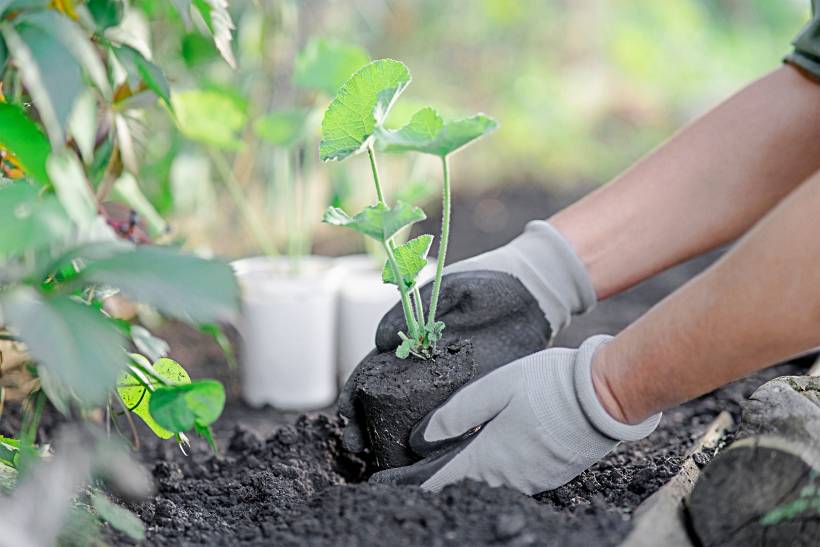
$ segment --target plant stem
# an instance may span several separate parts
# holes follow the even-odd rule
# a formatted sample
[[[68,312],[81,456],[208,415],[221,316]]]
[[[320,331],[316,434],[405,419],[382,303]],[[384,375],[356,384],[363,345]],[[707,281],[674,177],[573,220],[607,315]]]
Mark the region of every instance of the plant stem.
[[[263,226],[259,223],[230,167],[222,154],[215,150],[209,149],[209,155],[234,202],[242,217],[254,238],[261,249],[267,256],[274,256],[279,255],[271,242]]]
[[[401,281],[400,271],[394,255],[395,245],[391,237],[382,243],[385,251],[400,293],[402,306],[410,337],[414,339],[419,339],[419,327],[423,325],[423,311],[420,317],[421,323],[414,316],[414,310],[407,289]],[[386,205],[373,149],[371,144],[367,149],[377,194],[379,202]],[[417,299],[417,304],[421,310],[421,300]]]
[[[409,298],[408,291],[402,282],[399,270],[393,250],[388,242],[383,242],[383,246],[393,273],[394,279],[397,280],[398,289],[400,293],[402,305],[408,329],[408,336],[413,339],[418,339],[419,333],[418,329],[419,327],[413,315],[413,309]]]
[[[418,286],[414,284],[413,291],[413,298],[415,305],[416,316],[419,326],[423,326],[425,324],[424,319],[424,310],[422,297],[419,290]]]
[[[16,336],[6,332],[0,332],[0,341],[7,341],[20,342],[21,340],[20,338]]]
[[[442,220],[436,270],[431,297],[428,321],[428,326],[432,326],[435,321],[435,315],[441,287],[441,282],[448,244],[450,224],[451,202],[450,191],[449,168],[447,155],[442,158],[443,181],[442,204]]]
[[[152,378],[162,385],[171,385],[169,381],[148,367],[146,367],[134,359],[130,359],[130,363],[129,364],[132,368],[149,377]]]
[[[367,149],[370,162],[371,168],[373,174],[376,191],[379,202],[386,204],[380,180],[376,163],[375,156],[373,149],[371,144]]]

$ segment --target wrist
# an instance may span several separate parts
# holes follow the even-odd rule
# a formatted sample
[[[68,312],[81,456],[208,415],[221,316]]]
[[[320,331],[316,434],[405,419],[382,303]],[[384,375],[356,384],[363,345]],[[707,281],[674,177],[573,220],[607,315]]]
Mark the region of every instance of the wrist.
[[[608,350],[613,346],[610,344],[604,344],[593,356],[591,366],[591,377],[594,390],[599,402],[604,409],[611,417],[620,422],[630,424],[638,423],[629,419],[613,387],[608,374],[613,370],[605,365],[608,358]]]
[[[598,335],[588,339],[578,348],[575,365],[575,392],[586,417],[597,430],[608,437],[622,441],[633,441],[645,438],[657,427],[661,417],[661,412],[639,420],[634,420],[628,409],[623,406],[616,385],[606,373],[612,369],[606,365],[608,343],[612,340],[612,336]]]

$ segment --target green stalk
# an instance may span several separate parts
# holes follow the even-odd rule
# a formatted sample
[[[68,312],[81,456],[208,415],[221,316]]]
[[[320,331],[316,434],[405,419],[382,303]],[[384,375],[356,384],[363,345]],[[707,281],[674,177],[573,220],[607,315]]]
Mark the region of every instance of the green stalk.
[[[448,159],[445,155],[442,159],[443,181],[442,206],[442,219],[440,240],[437,261],[436,270],[432,292],[428,320],[428,326],[431,327],[435,321],[436,310],[440,292],[441,282],[448,244],[449,236],[451,205],[449,171]]]
[[[422,297],[419,290],[418,286],[414,284],[413,291],[413,300],[415,304],[416,317],[419,325],[422,326],[424,325],[424,310]]]
[[[397,285],[400,293],[402,306],[408,328],[408,334],[411,339],[419,339],[419,327],[413,315],[413,309],[409,297],[408,291],[402,282],[399,270],[393,250],[388,242],[383,242],[383,247],[387,255],[387,259],[389,263],[395,279],[398,281]]]
[[[380,180],[376,163],[375,156],[372,146],[368,146],[367,150],[370,162],[371,168],[373,174],[376,191],[379,202],[386,204]]]
[[[230,195],[256,242],[264,253],[268,256],[276,256],[278,253],[270,240],[266,231],[254,214],[244,195],[244,193],[222,154],[214,150],[209,150],[208,153],[217,169],[219,175],[225,184]]]
[[[419,339],[419,327],[423,324],[423,311],[420,317],[422,322],[418,322],[414,315],[414,309],[410,300],[409,294],[407,289],[402,282],[398,266],[394,255],[395,245],[391,238],[389,238],[383,242],[383,247],[385,251],[400,293],[402,306],[408,329],[409,336],[414,339]],[[377,195],[379,202],[386,205],[374,153],[373,147],[369,145],[367,149]],[[421,300],[419,299],[416,304],[421,307]]]

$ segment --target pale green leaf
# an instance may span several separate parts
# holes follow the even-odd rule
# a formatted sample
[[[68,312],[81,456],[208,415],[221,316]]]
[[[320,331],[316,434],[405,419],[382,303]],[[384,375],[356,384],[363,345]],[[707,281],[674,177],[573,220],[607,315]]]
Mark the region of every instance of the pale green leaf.
[[[338,41],[321,38],[313,38],[298,55],[295,61],[293,80],[296,85],[302,87],[322,92],[329,96],[333,96],[344,82],[355,72],[369,62],[369,56],[365,50],[358,46]]]
[[[129,82],[132,88],[137,89],[140,80],[161,99],[169,108],[173,109],[170,86],[162,70],[156,65],[144,57],[138,50],[126,45],[114,49],[115,54],[122,63],[129,75]]]
[[[18,106],[5,103],[0,103],[0,144],[15,155],[23,168],[34,180],[42,184],[50,183],[46,169],[46,161],[51,150],[48,140],[35,123],[29,119]]]
[[[72,223],[54,195],[39,196],[35,188],[24,182],[16,182],[0,188],[0,216],[3,220],[4,229],[0,230],[0,256],[17,256],[27,251],[39,249],[64,241],[71,235]]]
[[[0,32],[19,71],[22,80],[37,109],[46,132],[53,146],[61,146],[65,139],[67,123],[76,99],[85,88],[81,66],[62,43],[47,30],[24,21],[14,26],[6,22],[0,23]]]
[[[96,200],[86,179],[82,164],[72,151],[66,148],[52,153],[47,162],[47,170],[54,185],[59,200],[68,214],[78,226],[83,227],[90,225],[97,216]]]
[[[400,201],[392,209],[381,203],[367,207],[352,217],[339,208],[333,207],[328,208],[323,217],[323,222],[334,225],[350,228],[379,241],[386,241],[403,228],[425,219],[427,215],[419,208]]]
[[[433,236],[425,234],[413,239],[399,246],[394,250],[394,254],[398,268],[400,277],[406,288],[412,288],[418,275],[427,263],[427,255],[433,240]],[[383,283],[398,285],[389,262],[386,262],[382,274]]]
[[[215,90],[191,90],[173,94],[172,101],[180,129],[187,138],[224,149],[237,149],[240,145],[240,133],[245,125],[247,119],[246,112],[234,98],[225,93]]]
[[[170,349],[169,344],[164,340],[154,335],[147,329],[139,325],[133,325],[130,329],[131,339],[138,351],[145,355],[151,360],[156,361],[167,356]]]
[[[236,62],[232,47],[233,30],[235,30],[235,26],[228,10],[228,0],[194,0],[193,4],[202,16],[213,36],[215,46],[225,60],[232,68],[236,68]]]
[[[413,348],[413,341],[407,338],[405,338],[396,349],[395,353],[397,357],[401,359],[405,359],[409,357],[410,353]]]
[[[308,112],[300,109],[292,110],[271,113],[256,120],[254,124],[254,130],[257,135],[264,140],[276,146],[289,147],[296,143],[304,135]]]
[[[94,94],[89,90],[87,90],[79,96],[69,120],[69,134],[74,140],[85,164],[88,165],[93,164],[97,133],[97,104]]]
[[[107,522],[114,528],[125,534],[135,541],[142,541],[145,537],[145,528],[141,520],[134,513],[127,509],[118,505],[112,501],[106,496],[97,490],[91,497],[93,507],[101,519]]]
[[[152,394],[152,390],[157,389],[160,385],[155,379],[148,377],[137,379],[132,373],[125,372],[120,375],[117,385],[117,392],[123,402],[128,409],[144,421],[157,437],[167,439],[173,437],[174,433],[160,426],[150,414],[149,403]],[[167,358],[162,358],[156,361],[153,366],[146,358],[138,354],[131,354],[131,358],[137,360],[144,367],[151,369],[172,384],[179,385],[187,384],[191,382],[189,375],[179,363]]]
[[[125,342],[117,329],[98,311],[64,296],[56,295],[43,296],[30,287],[19,287],[5,293],[0,301],[4,319],[20,336],[33,358],[50,370],[59,381],[66,385],[82,400],[90,404],[103,402],[127,361],[123,347]]]
[[[156,210],[153,205],[144,194],[140,188],[136,179],[131,173],[124,173],[115,182],[112,189],[112,196],[125,203],[131,208],[136,211],[145,222],[151,236],[157,236],[166,233],[168,229],[168,224]]]
[[[112,96],[106,68],[89,36],[80,26],[67,16],[55,10],[43,10],[26,16],[17,21],[18,26],[29,25],[38,27],[52,36],[70,53],[83,68],[99,91],[107,98]]]
[[[320,156],[323,161],[340,160],[364,150],[372,139],[374,131],[384,120],[394,102],[410,82],[411,78],[409,71],[403,63],[388,58],[369,63],[358,71],[341,86],[335,98],[325,112],[322,124],[322,139],[320,143]]]
[[[380,149],[389,152],[414,151],[441,157],[445,157],[481,137],[496,129],[498,125],[495,119],[483,114],[478,114],[474,116],[445,123],[438,113],[430,107],[419,110],[412,118],[410,122],[399,130],[393,131],[377,128],[376,141]]]
[[[113,248],[109,255],[96,260],[87,260],[86,268],[79,273],[78,282],[100,283],[118,288],[133,299],[154,306],[164,313],[182,320],[198,323],[233,320],[238,312],[239,290],[232,270],[229,265],[221,261],[205,259],[167,247],[144,245],[131,248]]]

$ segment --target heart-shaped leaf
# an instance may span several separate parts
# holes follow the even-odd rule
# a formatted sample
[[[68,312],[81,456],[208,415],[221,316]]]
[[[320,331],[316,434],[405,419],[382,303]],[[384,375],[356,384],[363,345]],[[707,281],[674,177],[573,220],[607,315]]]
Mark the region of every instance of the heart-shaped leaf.
[[[328,208],[323,217],[323,222],[334,225],[350,228],[379,241],[386,241],[403,228],[425,219],[427,215],[418,207],[399,201],[392,209],[381,203],[366,207],[364,210],[351,217],[340,208],[332,207]]]
[[[174,386],[162,386],[153,392],[149,405],[150,413],[160,426],[170,431],[180,433],[196,428],[201,429],[206,427],[218,419],[224,407],[225,399],[225,394],[223,386],[215,380],[200,380],[190,384]]]
[[[155,379],[147,377],[139,379],[129,372],[125,372],[118,379],[117,392],[127,408],[143,420],[156,435],[164,440],[170,438],[175,434],[160,426],[152,416],[149,409],[149,403],[152,396],[152,389],[158,389],[160,385]],[[171,383],[177,385],[191,384],[190,377],[180,364],[168,358],[161,358],[152,366],[146,358],[137,354],[132,354],[131,358],[138,361],[144,367],[151,369]]]
[[[407,288],[412,288],[419,273],[426,266],[427,262],[426,258],[433,240],[433,235],[424,234],[413,239],[397,247],[394,251],[395,258],[402,281]],[[384,283],[397,285],[398,284],[388,261],[386,262],[382,274],[382,279]]]
[[[389,152],[395,152],[414,151],[441,157],[445,157],[497,128],[498,124],[496,120],[483,114],[479,114],[466,118],[445,123],[439,114],[432,108],[427,107],[416,112],[407,125],[395,131],[386,130],[382,128],[377,128],[376,141],[380,149]]]
[[[389,59],[382,59],[371,62],[359,70],[339,88],[338,93],[325,112],[322,124],[322,139],[320,143],[320,156],[323,161],[342,160],[365,149],[371,140],[375,130],[384,120],[394,102],[410,82],[411,78],[409,71],[403,63]]]
[[[29,119],[18,106],[0,102],[0,141],[0,145],[13,154],[26,172],[36,181],[42,184],[49,184],[50,182],[46,169],[46,162],[51,149],[48,140],[35,123]]]
[[[357,46],[338,41],[320,38],[312,39],[298,55],[295,61],[293,80],[295,85],[322,92],[329,96],[333,96],[344,82],[357,70],[369,62],[369,56],[365,50]]]

